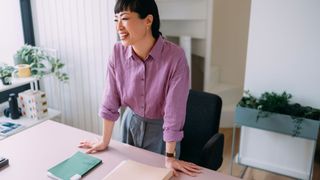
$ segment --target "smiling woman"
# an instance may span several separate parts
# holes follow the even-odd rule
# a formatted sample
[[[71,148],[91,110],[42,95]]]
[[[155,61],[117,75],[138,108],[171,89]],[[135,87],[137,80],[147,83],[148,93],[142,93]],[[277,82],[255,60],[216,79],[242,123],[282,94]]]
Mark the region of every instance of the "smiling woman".
[[[164,166],[172,170],[175,176],[180,171],[191,176],[195,176],[201,172],[200,167],[192,163],[178,160],[180,152],[180,142],[183,137],[183,128],[185,119],[186,105],[189,89],[189,69],[183,49],[162,37],[159,30],[160,26],[159,14],[157,6],[154,0],[118,0],[114,8],[115,18],[115,27],[121,41],[114,45],[113,53],[110,57],[107,67],[107,72],[106,87],[99,113],[99,115],[103,120],[103,128],[104,130],[101,141],[94,143],[87,141],[80,142],[79,147],[88,149],[86,153],[93,153],[100,151],[107,150],[110,140],[115,121],[120,117],[118,111],[121,106],[127,108],[122,118],[122,142],[157,153],[166,155]]]

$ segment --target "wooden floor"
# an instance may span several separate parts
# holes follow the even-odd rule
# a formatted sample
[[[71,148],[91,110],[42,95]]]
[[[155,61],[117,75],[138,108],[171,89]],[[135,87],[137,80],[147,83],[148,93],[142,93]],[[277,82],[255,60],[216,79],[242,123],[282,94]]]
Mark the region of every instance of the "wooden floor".
[[[245,172],[243,179],[248,180],[295,180],[292,178],[288,177],[279,175],[264,171],[251,168],[248,168]],[[224,153],[224,160],[222,165],[218,171],[223,173],[225,174],[229,174],[230,161],[231,155],[232,133],[232,128],[220,128],[220,132],[224,134],[225,138]],[[314,164],[313,180],[320,180],[320,155],[318,154],[317,153]],[[244,168],[234,163],[233,166],[233,176],[235,176],[240,177],[241,173]],[[238,148],[239,138],[239,130],[237,130],[237,134],[236,136],[237,138],[235,147],[236,147],[235,151],[237,152],[238,151],[237,146]]]

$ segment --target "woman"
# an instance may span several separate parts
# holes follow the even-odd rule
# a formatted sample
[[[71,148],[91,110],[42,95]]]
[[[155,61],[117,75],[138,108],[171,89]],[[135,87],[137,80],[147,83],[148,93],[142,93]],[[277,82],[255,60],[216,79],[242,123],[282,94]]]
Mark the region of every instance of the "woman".
[[[104,150],[108,147],[110,140],[114,123],[118,119],[119,115],[118,111],[121,106],[126,106],[127,108],[122,121],[122,137],[123,142],[158,153],[166,155],[165,167],[173,169],[175,175],[177,175],[177,170],[194,177],[200,171],[200,167],[192,163],[178,160],[180,149],[180,142],[183,137],[183,128],[185,117],[186,105],[189,87],[189,71],[186,59],[182,49],[164,39],[159,31],[160,23],[157,5],[155,4],[154,0],[118,0],[115,6],[115,19],[116,29],[122,42],[115,44],[113,54],[108,61],[107,76],[107,84],[102,105],[99,112],[99,116],[104,119],[103,124],[103,133],[102,140],[97,143],[93,143],[86,141],[80,142],[79,148],[88,148],[87,153],[92,153]]]

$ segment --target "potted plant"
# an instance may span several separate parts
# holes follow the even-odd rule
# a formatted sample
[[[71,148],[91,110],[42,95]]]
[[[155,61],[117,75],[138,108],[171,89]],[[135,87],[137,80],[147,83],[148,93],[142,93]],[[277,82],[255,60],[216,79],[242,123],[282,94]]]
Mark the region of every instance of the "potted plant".
[[[236,117],[235,119],[236,123],[247,126],[286,134],[290,134],[293,136],[301,137],[309,139],[316,140],[317,138],[320,122],[320,110],[318,109],[307,106],[303,106],[297,103],[292,103],[290,102],[292,95],[288,93],[284,92],[279,94],[272,92],[266,92],[261,95],[261,97],[257,98],[252,95],[246,90],[244,97],[243,96],[236,108]]]
[[[57,58],[50,55],[43,49],[42,48],[29,45],[23,45],[17,52],[14,56],[15,62],[17,64],[29,64],[31,69],[31,74],[36,77],[41,78],[45,75],[49,74],[53,74],[55,76],[61,81],[65,82],[69,79],[68,74],[62,72],[62,69],[64,66],[60,59]]]
[[[16,69],[12,66],[11,66],[4,64],[0,66],[0,77],[2,81],[3,85],[10,85],[11,83],[12,72]]]

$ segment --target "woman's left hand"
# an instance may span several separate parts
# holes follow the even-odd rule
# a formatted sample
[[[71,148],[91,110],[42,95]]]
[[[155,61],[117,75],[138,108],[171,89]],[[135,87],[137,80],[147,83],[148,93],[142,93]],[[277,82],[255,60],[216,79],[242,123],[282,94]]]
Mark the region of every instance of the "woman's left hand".
[[[190,176],[194,176],[193,177],[200,173],[201,173],[201,167],[193,163],[188,162],[169,157],[166,157],[165,162],[165,167],[173,170],[173,174],[174,176],[178,176],[178,172],[176,171],[180,171]]]

